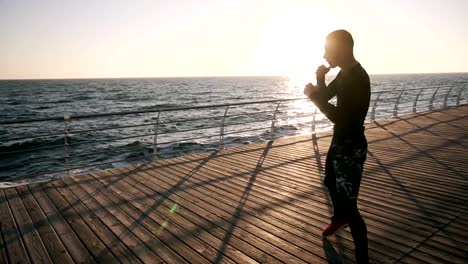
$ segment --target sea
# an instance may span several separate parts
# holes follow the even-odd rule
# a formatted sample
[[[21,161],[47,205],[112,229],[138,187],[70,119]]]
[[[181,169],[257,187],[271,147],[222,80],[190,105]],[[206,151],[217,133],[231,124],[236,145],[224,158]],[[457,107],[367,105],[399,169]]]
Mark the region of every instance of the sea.
[[[215,151],[222,146],[226,148],[270,140],[276,138],[312,133],[312,123],[315,106],[302,95],[307,79],[285,77],[190,77],[184,78],[77,79],[35,80],[0,80],[0,187],[46,180],[98,170],[137,164],[199,152]],[[455,105],[460,93],[460,104],[467,104],[468,73],[452,73],[448,74],[411,74],[371,75],[372,99],[380,98],[374,113],[376,120],[393,116],[396,97],[401,96],[397,110],[400,115],[410,113],[414,110],[418,112],[431,110],[431,99],[433,108]],[[313,127],[317,131],[331,129],[332,125],[322,114],[318,113]],[[261,101],[297,98],[280,104],[275,102],[265,103]],[[420,93],[416,109],[413,103],[419,92],[418,88],[426,88]],[[371,122],[372,102],[366,122]],[[228,104],[249,103],[242,105],[227,106]],[[276,120],[272,130],[273,116]]]

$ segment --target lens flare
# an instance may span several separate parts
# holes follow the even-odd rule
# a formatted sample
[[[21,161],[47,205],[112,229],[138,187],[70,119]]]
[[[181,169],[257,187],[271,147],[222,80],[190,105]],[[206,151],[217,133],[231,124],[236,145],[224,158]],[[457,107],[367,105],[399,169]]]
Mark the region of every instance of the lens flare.
[[[173,214],[177,212],[178,206],[177,204],[173,204],[170,208],[169,211],[172,215]]]

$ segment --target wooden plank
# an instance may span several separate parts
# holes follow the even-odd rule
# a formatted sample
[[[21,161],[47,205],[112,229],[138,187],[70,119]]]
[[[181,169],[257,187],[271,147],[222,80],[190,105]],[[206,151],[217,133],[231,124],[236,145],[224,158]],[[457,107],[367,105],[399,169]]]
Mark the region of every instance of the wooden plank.
[[[378,177],[379,175],[378,174],[372,177],[373,178],[366,179],[366,185],[363,187],[369,187],[376,186],[376,188],[381,188],[381,182],[383,178]],[[297,161],[299,162],[295,162],[295,165],[303,165],[298,167],[300,169],[305,172],[309,171],[308,173],[314,174],[315,169],[308,164],[301,161]],[[402,193],[396,185],[391,183],[390,181],[388,186],[385,187],[389,187],[394,189],[398,192]],[[372,164],[369,164],[369,160],[365,167],[366,171],[365,176],[369,174],[368,169],[369,171],[369,166],[372,170]],[[377,180],[374,185],[368,183],[372,183],[374,179],[376,179],[378,178],[378,182]],[[419,197],[425,197],[427,192],[423,194],[425,195]],[[456,200],[458,200],[459,202],[460,198],[458,196]],[[268,159],[272,159],[272,156],[269,156]],[[437,200],[441,199],[437,196]],[[442,192],[439,193],[446,194],[447,192],[444,193]],[[459,189],[455,191],[460,191]],[[280,168],[283,169],[283,166]],[[301,169],[302,167],[305,169]],[[268,160],[264,161],[267,162]],[[288,179],[290,178],[289,176]]]
[[[284,167],[280,168],[283,170],[286,168]],[[293,178],[298,178],[296,176]]]
[[[249,225],[249,223],[241,217],[236,215],[236,208],[233,206],[229,206],[226,204],[220,204],[221,197],[217,197],[218,201],[212,198],[194,190],[174,190],[177,194],[179,196],[185,199],[189,203],[185,206],[189,207],[195,203],[201,207],[210,208],[210,212],[225,220],[220,225],[224,223],[228,224],[222,227],[229,231],[232,226],[233,220],[236,225],[235,232],[231,235],[250,241],[254,240],[256,242],[251,242],[253,246],[260,247],[261,250],[268,253],[272,252],[276,253],[275,257],[282,261],[293,260],[299,263],[303,262],[299,258],[286,254],[284,250],[289,248],[293,245],[288,245],[283,242],[281,238],[270,233],[272,229],[263,228],[253,225]],[[159,181],[153,185],[154,187],[167,185],[168,187],[178,183],[176,182],[182,178],[174,178],[174,181],[169,181],[165,182]],[[141,176],[145,175],[146,183],[145,181],[147,187],[153,179],[161,179],[152,177],[148,174],[144,174],[148,171],[146,170],[140,174]],[[309,256],[312,261],[321,261],[315,256]],[[284,245],[279,248],[278,245]],[[299,256],[307,258],[307,254],[306,256]],[[179,201],[180,203],[184,204],[183,202]]]
[[[22,240],[30,258],[31,262],[48,263],[52,262],[43,244],[41,239],[30,218],[28,213],[24,207],[23,203],[20,197],[14,188],[8,188],[4,190],[4,191],[9,203],[11,211],[15,220],[16,224],[21,236]]]
[[[197,230],[197,234],[201,228],[208,231],[220,240],[225,237],[226,229],[223,229],[214,223],[224,222],[228,227],[229,223],[215,216],[212,212],[207,210],[206,207],[198,205],[201,203],[191,200],[187,200],[189,201],[188,205],[184,204],[181,197],[178,194],[167,192],[167,188],[163,190],[159,189],[165,184],[159,185],[154,185],[146,180],[143,179],[138,181],[138,186],[135,186],[139,191],[146,192],[148,186],[154,193],[159,193],[162,197],[166,198],[169,205],[165,207],[168,209],[175,204],[177,204],[179,208],[184,208],[179,211],[179,214],[192,221],[196,221],[198,226]],[[258,251],[253,245],[248,244],[242,240],[232,236],[232,240],[236,242],[235,245],[238,249],[260,262],[265,263],[276,263],[275,259],[271,259],[265,252]],[[226,246],[227,256],[229,256],[230,246]],[[172,186],[170,184],[168,188],[169,190]]]
[[[108,221],[111,216],[99,214],[105,210],[104,207],[99,207],[95,202],[92,195],[79,196],[72,192],[71,188],[76,187],[72,185],[67,186],[61,181],[54,181],[53,184],[69,204],[73,206],[81,218],[101,241],[105,244],[107,249],[120,261],[128,263],[141,263],[138,259],[122,242],[122,238],[114,234],[103,222]],[[153,260],[157,260],[157,255],[151,255],[145,259],[141,259],[148,261],[151,256]],[[142,249],[143,254],[147,252]]]
[[[94,186],[98,181],[94,179],[89,175],[87,175],[79,178],[91,184],[78,184],[82,191],[96,198],[96,201],[107,210],[109,214],[115,217],[112,222],[109,222],[112,228],[119,227],[118,232],[120,238],[122,235],[124,240],[132,239],[129,241],[131,250],[137,254],[143,262],[185,263],[184,259],[169,250],[166,254],[167,247],[154,236],[150,235],[150,231],[140,226],[138,219],[140,218],[134,218],[120,209],[118,205],[122,205],[126,203],[126,201],[118,201],[110,199],[102,194],[102,193],[107,191],[108,186],[101,186],[101,188],[95,188]],[[77,183],[77,179],[74,177],[65,180],[67,184]],[[115,221],[119,221],[116,223],[112,223]],[[108,219],[107,221],[112,221]]]
[[[36,200],[50,223],[59,237],[72,258],[74,262],[81,263],[95,263],[95,261],[88,251],[84,245],[79,239],[73,230],[67,222],[60,213],[57,207],[52,202],[46,194],[42,187],[47,188],[52,188],[49,186],[45,186],[45,183],[37,183],[28,185],[28,188],[33,195]]]
[[[7,200],[14,197],[6,197],[4,190],[0,190],[0,209],[1,225],[2,235],[4,242],[9,263],[30,263],[29,257],[24,245],[20,234],[14,218]]]
[[[368,160],[365,166],[365,172],[364,176],[371,174],[374,176],[368,179],[366,186],[373,186],[371,182],[376,182],[375,186],[380,188],[384,188],[391,189],[397,192],[403,193],[403,191],[393,187],[392,185],[399,187],[398,185],[391,180],[387,180],[379,176],[378,170],[373,168],[377,168],[375,164],[372,164],[372,160]],[[418,197],[425,197],[429,194],[434,192],[430,192],[432,187],[426,183],[425,186],[421,185],[421,193],[424,195]],[[302,166],[311,172],[309,173],[314,173],[314,168],[309,165],[308,162],[303,161],[298,161],[293,164],[300,165],[304,165]],[[433,185],[432,189],[433,188],[437,188],[437,191],[433,194],[440,195],[435,197],[439,200],[441,195],[444,195],[450,197],[445,190],[445,192]],[[455,199],[449,202],[452,203],[456,201],[460,201],[460,196],[453,196]],[[408,181],[405,176],[404,182],[411,183],[411,185],[416,185],[412,181]],[[459,192],[462,187],[458,189],[454,190],[454,193]],[[382,185],[380,181],[382,181],[389,184]],[[423,187],[427,187],[425,193]],[[400,175],[399,173],[395,173],[395,175]],[[400,182],[401,177],[398,177]],[[272,156],[269,156],[270,159]],[[376,181],[373,180],[376,179]]]
[[[384,149],[387,152],[383,155],[379,155],[380,158],[386,158],[383,160],[391,160],[393,157],[395,161],[403,161],[407,162],[407,160],[402,160],[402,158],[406,158],[408,157],[408,153],[402,154],[396,153],[392,153],[392,156],[387,154],[392,152],[387,149],[383,147],[382,148],[381,147],[383,153]],[[305,154],[302,155],[312,156],[316,154],[312,151],[310,146],[308,149],[301,151],[300,147],[295,150],[291,149],[291,150],[300,155],[301,152]],[[431,165],[434,165],[434,162],[431,162],[419,159],[418,162],[422,163],[422,165],[429,165],[426,167],[431,167]],[[461,159],[455,165],[459,166],[464,164],[462,160],[463,155],[459,155],[455,157],[459,157]],[[369,149],[374,152],[378,152],[375,146],[376,145],[370,145]],[[461,149],[459,154],[463,154],[462,150]]]
[[[316,226],[314,230],[308,232],[317,231],[316,234],[320,238],[320,233],[322,228],[328,223],[329,219],[323,211],[321,215],[321,219],[316,217],[312,222],[307,216],[297,218],[299,216],[296,214],[304,215],[304,211],[310,210],[311,203],[308,207],[301,208],[298,211],[296,202],[298,202],[297,198],[302,199],[299,197],[293,197],[294,203],[295,204],[291,204],[291,199],[282,197],[278,198],[274,195],[273,196],[263,199],[263,202],[252,198],[252,205],[253,211],[252,215],[254,215],[258,218],[261,218],[262,215],[259,216],[255,211],[255,206],[263,207],[270,203],[270,201],[276,201],[276,203],[281,204],[283,208],[276,208],[272,209],[268,208],[268,213],[275,215],[276,210],[276,220],[272,219],[264,219],[265,222],[269,223],[273,223],[274,225],[278,225],[278,219],[283,219],[279,221],[286,221],[290,225],[295,222],[297,226],[303,226],[303,223],[314,222],[320,221],[322,224],[322,226]],[[211,188],[212,185],[205,187],[210,189],[210,191],[214,192],[218,192],[218,197],[229,197],[227,193],[231,193],[234,195],[232,199],[235,200],[236,192],[232,191],[237,188],[233,186],[229,186],[224,188],[219,188],[222,190],[218,190]],[[294,229],[286,228],[283,230],[290,232]],[[296,217],[299,221],[298,223],[294,218],[290,218],[290,216]],[[314,209],[313,214],[315,215],[318,211]],[[169,175],[174,174],[174,171],[166,174]],[[256,196],[252,191],[251,196],[252,197]],[[274,193],[274,190],[269,190],[270,192]],[[227,200],[225,203],[229,203],[231,201]],[[317,206],[317,204],[313,204],[314,208]],[[292,239],[291,237],[288,237],[288,241]],[[350,240],[349,236],[345,239]],[[383,259],[387,259],[388,257],[383,257]],[[250,208],[247,204],[246,208]],[[388,252],[390,249],[385,250]],[[299,242],[294,244],[300,244]],[[245,201],[247,203],[250,201]],[[291,205],[286,205],[288,203]],[[319,243],[321,244],[321,240]]]
[[[393,191],[395,189],[383,187],[380,183],[380,179],[374,182],[375,177],[372,177],[372,179],[365,179],[366,183],[367,184],[363,184],[362,189],[365,193],[376,191],[380,193],[385,190],[392,191],[392,196],[392,200],[396,200],[407,201],[407,193],[397,191]],[[441,198],[439,195],[434,198],[437,200],[429,199],[425,196],[411,195],[413,197],[418,199],[418,201],[424,201],[425,203],[431,210],[440,211],[443,216],[456,214],[453,210],[454,208],[449,209],[445,208],[441,208],[440,204]],[[290,182],[292,177],[297,181],[303,181],[305,187],[310,183],[310,179],[302,177],[302,176],[297,174],[298,170],[306,174],[307,174],[314,170],[314,168],[309,169],[305,168],[304,169],[295,167],[294,176],[290,177],[275,178],[285,183]],[[288,173],[288,168],[291,165],[283,165],[278,171],[285,173]],[[274,168],[268,170],[271,174],[278,170]],[[454,206],[454,200],[449,203],[446,204]],[[431,204],[435,203],[436,200],[437,202],[431,209]],[[464,210],[461,204],[460,206],[460,210]],[[278,177],[282,177],[279,174]],[[267,160],[264,162],[267,163]],[[457,200],[460,201],[460,199]]]
[[[2,220],[0,220],[0,263],[8,263],[8,259],[7,255],[5,242],[4,240],[4,236],[2,232],[1,223]],[[2,209],[0,209],[0,213],[2,213]],[[1,208],[1,204],[0,206]]]
[[[134,172],[120,181],[119,184],[114,186],[118,191],[114,193],[122,194],[128,200],[133,201],[132,196],[132,192],[127,191],[131,188],[135,190],[134,194],[138,192],[147,195],[143,198],[139,198],[150,208],[153,208],[154,213],[157,213],[166,218],[165,222],[170,223],[172,231],[179,230],[183,240],[196,249],[201,247],[207,253],[206,256],[211,262],[225,262],[229,263],[233,260],[239,261],[243,263],[251,263],[255,261],[244,254],[230,247],[226,247],[226,256],[228,259],[221,259],[218,254],[208,254],[217,250],[216,245],[220,245],[224,242],[211,236],[200,226],[195,225],[191,222],[196,215],[190,214],[187,215],[187,211],[185,210],[177,203],[172,202],[162,197],[162,194],[152,191],[148,191],[146,183],[139,181],[135,181],[133,178]],[[160,202],[156,202],[157,206],[156,207],[154,197],[156,193],[158,198],[155,200]],[[144,210],[145,206],[136,205]],[[195,245],[190,243],[191,239]]]
[[[127,196],[127,199],[133,201],[132,197],[140,197],[139,199],[145,203],[143,204],[135,204],[136,207],[146,214],[161,227],[164,235],[168,235],[186,243],[191,248],[185,247],[178,250],[185,251],[187,256],[190,256],[186,253],[194,252],[195,253],[189,261],[192,262],[197,258],[198,253],[201,253],[208,262],[213,259],[216,259],[217,254],[216,249],[197,238],[198,234],[192,234],[189,229],[184,229],[184,226],[176,224],[182,220],[178,214],[171,213],[171,208],[175,204],[167,204],[167,201],[157,193],[148,194],[145,198],[141,197],[142,192],[134,187],[142,185],[138,180],[135,185],[129,185],[127,176],[125,180],[119,181],[119,184],[111,187],[118,188],[119,185],[123,184],[121,190],[125,190],[125,194],[123,191],[116,191],[121,195]],[[229,263],[233,260],[227,259],[221,261]],[[198,257],[198,261],[203,260]],[[166,203],[166,207],[162,205]]]
[[[222,169],[226,169],[226,168],[230,166],[228,166],[228,162],[224,161],[223,161],[222,165],[223,165]],[[323,189],[319,189],[324,187],[323,186],[317,187],[317,189],[318,192],[322,191],[323,193]],[[275,191],[273,190],[277,187],[273,186],[270,189],[270,191]],[[304,182],[305,185],[309,184],[310,186],[310,183]],[[265,179],[265,181],[272,181],[269,179]],[[308,191],[307,189],[304,189],[303,192]],[[281,168],[283,171],[284,167],[284,166],[282,166]],[[262,181],[262,179],[258,179],[258,181]],[[281,186],[284,186],[284,184],[281,184]],[[281,188],[279,185],[277,188]],[[301,187],[295,187],[296,189]],[[314,197],[316,196],[314,193]]]
[[[91,254],[92,258],[99,262],[118,262],[117,258],[113,255],[105,245],[86,224],[75,209],[77,203],[69,204],[62,196],[54,185],[54,181],[46,184],[42,187],[45,192],[57,208],[56,214],[61,214],[73,230],[76,235]]]
[[[143,205],[139,200],[144,200],[139,193],[133,198],[128,198],[127,200],[121,197],[122,195],[126,195],[127,192],[135,193],[131,188],[127,188],[123,191],[116,189],[115,183],[120,182],[121,179],[112,184],[107,181],[109,177],[102,177],[99,175],[97,179],[104,181],[103,184],[107,187],[104,189],[99,189],[105,193],[107,198],[114,202],[116,204],[120,204],[121,210],[133,218],[132,222],[128,223],[130,225],[136,220],[151,238],[150,238],[145,241],[151,241],[150,247],[157,252],[164,261],[178,262],[183,263],[194,261],[198,263],[207,263],[206,259],[201,257],[200,252],[194,250],[177,238],[176,234],[172,232],[167,232],[167,218],[155,214],[153,209]],[[177,255],[181,252],[184,252],[184,257]],[[203,251],[204,247],[198,247],[199,250]],[[86,176],[89,177],[94,177],[94,174]],[[92,182],[98,184],[98,180]],[[108,190],[113,190],[110,192],[106,191]],[[112,195],[113,193],[118,195]],[[207,249],[207,254],[209,253]]]
[[[210,205],[206,205],[209,206],[215,206],[219,207],[219,201],[224,201],[224,198],[218,197],[217,196],[218,200],[215,200],[213,199],[209,196],[205,196],[203,197],[207,199],[202,199],[205,200],[210,199]],[[229,204],[236,204],[236,198],[235,196],[232,200],[227,200],[223,203],[224,205]],[[175,171],[170,171],[169,173],[165,173],[163,177],[167,177],[169,174],[172,175],[176,173]],[[232,208],[228,209],[224,209],[224,211],[229,213],[230,212],[235,209],[233,206],[229,206]],[[156,177],[155,175],[154,179],[161,179],[160,177]],[[264,230],[271,230],[271,228],[264,228]],[[191,193],[193,195],[197,195],[197,198],[199,194]],[[161,172],[161,168],[156,171]],[[158,181],[158,185],[161,185],[160,181],[159,183]],[[199,195],[203,195],[203,191],[202,193]],[[170,184],[171,184],[171,182],[167,182]],[[236,197],[238,198],[241,196]],[[194,175],[191,176],[194,177]],[[166,181],[166,179],[163,180]],[[226,216],[229,217],[229,216],[230,215]],[[259,236],[258,233],[257,236]],[[173,179],[176,180],[178,179]]]
[[[34,227],[39,235],[50,257],[52,262],[69,263],[74,263],[71,257],[66,249],[60,239],[43,212],[39,205],[26,185],[15,187],[22,200],[26,210],[29,214],[33,221]]]

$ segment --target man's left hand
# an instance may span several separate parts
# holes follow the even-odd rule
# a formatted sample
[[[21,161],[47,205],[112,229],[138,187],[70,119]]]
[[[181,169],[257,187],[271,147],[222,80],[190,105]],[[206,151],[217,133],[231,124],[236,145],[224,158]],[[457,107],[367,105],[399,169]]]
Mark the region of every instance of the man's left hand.
[[[308,83],[305,87],[303,93],[312,100],[315,100],[318,94],[318,87],[317,87],[310,83]]]

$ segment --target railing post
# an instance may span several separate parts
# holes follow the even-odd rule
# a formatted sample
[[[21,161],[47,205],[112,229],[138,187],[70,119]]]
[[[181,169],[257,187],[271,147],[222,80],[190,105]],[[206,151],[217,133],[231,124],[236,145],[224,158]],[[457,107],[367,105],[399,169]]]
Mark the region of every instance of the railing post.
[[[70,116],[68,115],[64,115],[64,150],[65,158],[64,163],[65,161],[65,167],[67,171],[67,176],[70,176],[69,159],[69,146],[68,141],[69,133],[68,128],[69,130],[68,123],[69,119],[70,121]]]
[[[226,116],[230,106],[227,106],[222,119],[222,123],[220,129],[220,138],[219,149],[222,150],[224,149],[224,136],[225,120]]]
[[[276,107],[274,113],[272,120],[270,134],[271,140],[274,140],[275,133],[274,128],[275,130],[276,116],[277,118],[278,109],[281,103],[282,102],[278,102]]]
[[[413,114],[415,114],[417,109],[417,104],[419,97],[422,92],[424,88],[421,88],[418,94],[417,95],[415,100],[413,104]]]
[[[461,95],[466,86],[465,86],[461,88],[459,92],[457,97],[456,106],[459,106],[460,102]]]
[[[380,97],[382,93],[383,92],[378,92],[378,95],[374,102],[371,114],[371,122],[374,122],[375,120],[375,114],[377,103],[378,102]]]
[[[429,105],[429,110],[432,111],[433,109],[433,104],[435,97],[437,93],[440,88],[439,86],[434,92],[431,98]]]
[[[153,146],[153,161],[159,160],[158,159],[157,155],[158,155],[157,151],[157,147],[158,143],[157,144],[158,129],[159,125],[160,115],[161,112],[158,112],[156,123],[154,125],[154,129]]]
[[[397,117],[398,112],[398,108],[399,102],[401,97],[404,92],[404,91],[405,90],[401,91],[398,97],[395,102],[393,114],[394,119],[396,117]]]
[[[445,95],[443,108],[446,108],[448,103],[448,98],[450,94],[450,93],[452,90],[454,86],[451,86],[449,90],[446,95]]]
[[[312,134],[315,134],[316,128],[316,117],[318,110],[318,108],[315,108],[315,110],[313,114],[312,127]]]

